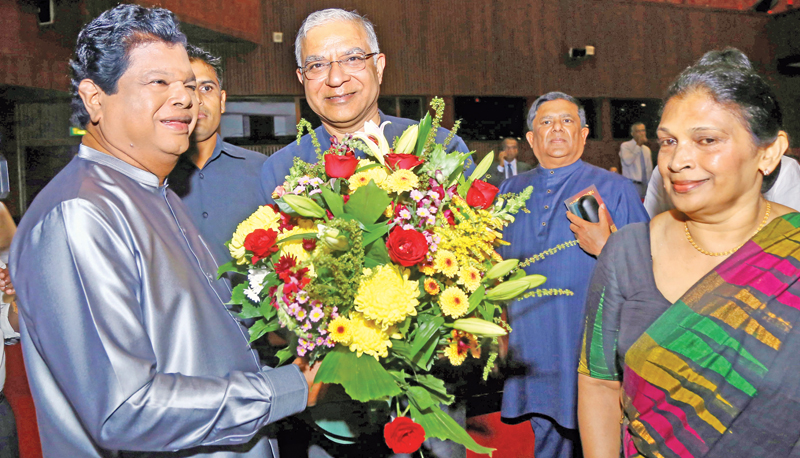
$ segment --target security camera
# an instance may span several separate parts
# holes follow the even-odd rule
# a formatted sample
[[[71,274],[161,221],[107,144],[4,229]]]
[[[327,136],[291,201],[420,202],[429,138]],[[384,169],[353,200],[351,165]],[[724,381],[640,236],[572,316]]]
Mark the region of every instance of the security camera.
[[[584,46],[586,47],[574,48],[570,48],[568,54],[571,59],[582,59],[587,58],[595,54],[595,50],[594,46]]]

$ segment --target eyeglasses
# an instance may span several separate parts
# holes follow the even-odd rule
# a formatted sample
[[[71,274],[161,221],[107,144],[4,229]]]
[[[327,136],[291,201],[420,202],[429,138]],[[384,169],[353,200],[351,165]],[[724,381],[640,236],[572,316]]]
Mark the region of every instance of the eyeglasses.
[[[318,61],[310,62],[302,67],[298,67],[302,72],[305,78],[309,80],[316,80],[321,79],[327,76],[332,65],[335,62],[339,64],[341,69],[346,73],[351,74],[365,69],[367,59],[378,54],[376,53],[363,54],[359,53],[345,56],[339,60],[331,61]]]

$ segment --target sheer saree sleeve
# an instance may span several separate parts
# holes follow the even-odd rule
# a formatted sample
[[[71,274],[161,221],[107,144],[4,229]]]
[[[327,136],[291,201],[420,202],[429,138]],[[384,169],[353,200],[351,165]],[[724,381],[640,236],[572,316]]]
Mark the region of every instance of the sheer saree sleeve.
[[[619,255],[622,245],[622,238],[628,235],[629,231],[622,231],[612,235],[599,257],[591,280],[586,302],[584,331],[578,370],[582,374],[596,379],[619,381],[622,376],[622,368],[617,356],[617,348],[624,297],[621,290],[618,276],[624,271],[619,263],[625,259]]]

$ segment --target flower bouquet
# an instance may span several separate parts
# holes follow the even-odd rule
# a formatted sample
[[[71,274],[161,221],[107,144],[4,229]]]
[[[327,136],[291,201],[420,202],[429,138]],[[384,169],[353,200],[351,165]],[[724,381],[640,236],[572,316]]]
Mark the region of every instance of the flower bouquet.
[[[493,158],[491,153],[466,177],[465,170],[470,154],[445,150],[456,129],[440,144],[435,141],[443,110],[441,99],[434,99],[435,116],[426,115],[419,123],[408,128],[391,148],[380,127],[369,121],[363,131],[336,141],[323,153],[308,123],[300,121],[298,139],[305,127],[312,136],[319,160],[312,164],[296,159],[284,184],[273,192],[277,205],[263,206],[239,225],[228,245],[234,261],[221,267],[219,272],[238,271],[249,279],[233,289],[232,303],[242,304],[241,317],[258,319],[250,329],[251,341],[284,327],[290,332],[289,345],[277,353],[281,364],[299,355],[312,362],[322,360],[315,382],[340,384],[351,399],[364,403],[379,401],[397,415],[384,428],[387,444],[397,453],[415,452],[427,436],[455,441],[480,454],[494,450],[480,446],[439,407],[454,402],[443,381],[430,373],[435,360],[458,366],[470,355],[477,357],[482,339],[495,339],[511,330],[501,318],[501,305],[546,281],[541,275],[526,275],[515,260],[503,260],[494,249],[503,243],[501,231],[524,206],[532,191],[531,186],[519,194],[496,196],[498,188],[477,179],[485,174]],[[497,355],[492,352],[484,373],[485,378]],[[371,157],[360,160],[354,153],[357,147]]]

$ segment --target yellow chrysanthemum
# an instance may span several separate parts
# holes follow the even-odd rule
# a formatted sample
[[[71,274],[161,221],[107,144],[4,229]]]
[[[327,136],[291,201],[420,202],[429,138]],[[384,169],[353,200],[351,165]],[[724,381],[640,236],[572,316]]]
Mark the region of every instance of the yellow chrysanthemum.
[[[246,264],[244,243],[245,237],[257,229],[272,229],[277,231],[279,227],[280,215],[274,211],[271,207],[265,206],[260,206],[258,210],[238,225],[229,244],[229,249],[231,256],[235,259],[237,264],[242,265]]]
[[[427,293],[431,295],[437,295],[440,291],[439,285],[438,284],[434,279],[430,278],[426,278],[424,281],[424,288]]]
[[[350,324],[351,342],[349,347],[350,351],[356,352],[359,357],[365,353],[374,357],[377,361],[381,357],[388,357],[388,348],[392,347],[392,343],[390,339],[390,332],[383,329],[373,321],[365,319],[363,315],[357,312],[350,313]]]
[[[333,341],[348,346],[351,344],[352,336],[352,326],[350,320],[343,316],[339,316],[330,322],[327,329]]]
[[[434,262],[434,267],[436,271],[441,273],[450,278],[452,278],[458,273],[459,269],[455,254],[448,250],[441,249],[436,252],[436,256]]]
[[[420,265],[418,266],[418,270],[425,275],[429,275],[428,276],[432,275],[436,272],[433,265],[431,264],[423,264],[425,265]]]
[[[447,315],[453,318],[459,318],[466,314],[469,306],[469,300],[466,294],[459,287],[451,286],[444,290],[440,297],[439,302],[443,314]]]
[[[480,271],[476,268],[472,266],[462,268],[459,274],[458,284],[464,285],[469,292],[473,292],[480,286],[481,278]]]
[[[448,358],[450,362],[453,366],[458,366],[462,364],[467,356],[467,350],[459,348],[458,342],[453,342],[445,348],[444,353]]]
[[[386,178],[385,187],[390,191],[396,193],[408,192],[419,186],[419,178],[412,171],[405,169],[398,169]]]
[[[352,193],[357,189],[368,184],[370,180],[374,181],[377,186],[383,188],[388,175],[386,171],[383,167],[375,167],[356,173],[348,179],[350,191]]]
[[[373,320],[381,326],[384,330],[393,325],[403,320],[409,315],[416,316],[417,297],[419,293],[417,282],[408,280],[409,273],[407,269],[401,274],[394,265],[381,265],[373,269],[364,269],[362,279],[354,302],[356,310],[364,314],[367,319]]]

